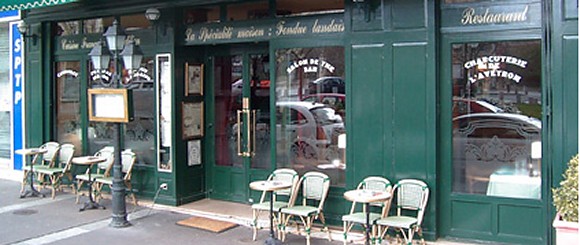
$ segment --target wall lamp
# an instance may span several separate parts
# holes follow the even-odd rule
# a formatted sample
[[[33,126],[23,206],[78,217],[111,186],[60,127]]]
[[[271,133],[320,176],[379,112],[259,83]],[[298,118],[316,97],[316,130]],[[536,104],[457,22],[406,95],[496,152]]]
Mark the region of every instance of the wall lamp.
[[[38,35],[34,33],[30,34],[31,30],[29,25],[23,21],[22,21],[18,23],[17,28],[18,30],[24,38],[32,38],[33,44],[34,45],[38,44],[37,43]]]
[[[150,21],[151,24],[155,26],[160,25],[162,35],[165,36],[166,34],[166,27],[164,23],[160,23],[159,20],[161,14],[158,8],[148,8],[145,13],[145,15],[146,19]]]

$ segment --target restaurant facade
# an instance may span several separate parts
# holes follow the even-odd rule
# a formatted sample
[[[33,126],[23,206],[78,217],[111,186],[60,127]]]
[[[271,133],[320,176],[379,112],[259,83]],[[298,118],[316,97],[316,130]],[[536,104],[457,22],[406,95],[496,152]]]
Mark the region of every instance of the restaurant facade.
[[[216,1],[144,0],[112,1],[80,1],[20,12],[29,28],[25,36],[25,146],[37,146],[48,140],[75,144],[76,155],[90,155],[107,145],[121,145],[138,153],[131,186],[140,198],[176,206],[207,198],[243,203],[258,202],[260,193],[248,189],[249,182],[266,178],[274,168],[293,168],[301,174],[317,170],[330,176],[331,188],[324,210],[327,222],[337,225],[350,206],[342,195],[367,176],[384,176],[392,182],[408,178],[424,180],[431,190],[422,230],[427,239],[454,238],[525,244],[547,244],[553,241],[551,189],[558,185],[567,162],[578,150],[578,50],[577,1],[469,0],[322,0]],[[115,71],[112,61],[108,69],[94,69],[88,54],[103,38],[103,33],[116,20],[145,54],[139,69]],[[121,137],[117,140],[115,123],[88,120],[97,113],[89,108],[89,89],[115,87],[130,89],[133,99],[131,121],[120,126]],[[119,111],[118,105],[103,98],[106,110]],[[167,184],[167,190],[158,190],[161,184]]]

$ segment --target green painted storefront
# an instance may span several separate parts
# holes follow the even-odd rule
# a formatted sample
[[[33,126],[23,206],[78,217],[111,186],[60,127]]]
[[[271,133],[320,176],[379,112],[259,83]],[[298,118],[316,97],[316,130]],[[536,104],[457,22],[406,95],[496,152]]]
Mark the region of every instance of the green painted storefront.
[[[73,122],[81,148],[78,154],[92,154],[98,146],[111,142],[94,140],[92,128],[100,127],[88,121],[86,90],[94,85],[87,53],[101,37],[100,32],[82,31],[64,36],[57,23],[80,20],[118,17],[123,24],[153,6],[162,11],[160,20],[144,27],[126,31],[143,49],[148,70],[143,76],[144,82],[135,90],[144,106],[156,108],[149,114],[139,114],[137,123],[152,124],[136,131],[126,125],[124,140],[145,149],[133,175],[133,185],[141,199],[153,199],[161,183],[168,183],[168,190],[160,191],[156,202],[177,206],[205,198],[211,198],[246,203],[259,198],[258,193],[249,190],[248,182],[266,177],[275,167],[286,167],[284,151],[295,149],[281,142],[284,134],[269,133],[256,148],[246,145],[252,131],[241,131],[240,146],[230,144],[230,134],[235,136],[247,119],[242,117],[240,123],[224,115],[221,109],[225,102],[219,82],[226,76],[238,79],[242,85],[233,100],[248,98],[250,109],[256,109],[266,117],[261,128],[267,132],[280,130],[277,114],[278,101],[288,98],[282,80],[293,81],[294,71],[302,69],[301,76],[308,77],[307,62],[334,61],[321,68],[338,73],[344,79],[346,148],[342,164],[349,163],[346,169],[326,170],[334,181],[325,208],[326,219],[336,226],[349,207],[342,194],[368,175],[381,175],[394,182],[404,178],[422,179],[429,185],[431,192],[423,227],[427,239],[460,238],[524,244],[546,244],[553,240],[551,223],[554,212],[551,204],[550,189],[558,184],[566,162],[577,150],[578,121],[577,94],[578,78],[577,1],[565,0],[542,1],[384,0],[346,1],[336,4],[344,9],[305,15],[263,17],[264,13],[276,16],[276,1],[83,1],[52,7],[27,10],[23,18],[33,29],[38,39],[28,38],[26,44],[26,137],[28,146],[36,146],[47,140],[65,140],[57,108],[72,101],[78,106]],[[474,194],[455,186],[458,170],[454,163],[454,125],[456,96],[482,93],[452,81],[465,79],[474,83],[487,78],[470,77],[467,58],[474,50],[493,60],[511,47],[530,48],[531,52],[515,52],[525,58],[497,60],[501,69],[518,65],[526,69],[496,74],[517,81],[519,76],[535,78],[534,87],[528,86],[524,93],[535,106],[541,126],[533,137],[541,136],[541,162],[536,179],[540,181],[537,198],[513,198]],[[268,6],[254,18],[230,21],[227,11],[247,2]],[[202,105],[201,127],[191,135],[187,135],[182,107]],[[191,22],[187,14],[202,8],[217,11],[219,22],[203,23]],[[200,68],[204,82],[201,91],[190,93],[185,81],[190,79],[189,71]],[[68,81],[78,81],[76,99],[63,100],[57,87]],[[72,80],[57,78],[58,67],[69,67],[77,72]],[[189,152],[199,142],[200,162],[193,161]],[[243,157],[231,153],[230,147],[241,152]],[[301,55],[308,58],[304,65],[299,64]],[[161,92],[168,92],[169,97],[161,101]],[[243,156],[251,148],[258,152]],[[159,114],[165,116],[167,123],[163,124]],[[315,58],[307,56],[308,52],[318,54]],[[139,138],[127,133],[141,133]],[[261,89],[260,97],[255,96],[257,89]]]

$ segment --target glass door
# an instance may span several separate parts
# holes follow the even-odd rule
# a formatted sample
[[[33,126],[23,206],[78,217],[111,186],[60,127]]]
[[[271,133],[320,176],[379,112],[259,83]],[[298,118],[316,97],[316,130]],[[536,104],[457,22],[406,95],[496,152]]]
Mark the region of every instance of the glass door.
[[[271,166],[270,155],[270,92],[269,58],[266,50],[255,48],[230,49],[232,48],[221,48],[219,52],[229,51],[222,55],[212,56],[213,64],[212,68],[214,109],[213,125],[215,148],[211,185],[213,185],[212,197],[231,201],[246,202],[250,197],[248,185],[251,180],[259,178],[264,178]]]

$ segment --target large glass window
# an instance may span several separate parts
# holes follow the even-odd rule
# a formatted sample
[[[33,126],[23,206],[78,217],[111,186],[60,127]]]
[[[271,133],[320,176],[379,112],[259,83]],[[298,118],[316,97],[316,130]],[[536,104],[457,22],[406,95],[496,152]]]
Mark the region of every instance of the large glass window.
[[[56,129],[57,141],[60,143],[72,143],[75,147],[75,155],[81,155],[82,151],[82,140],[80,110],[80,82],[79,77],[80,65],[80,61],[69,61],[65,62],[56,62]]]
[[[121,69],[122,77],[121,87],[131,89],[133,94],[133,108],[134,120],[124,125],[123,130],[124,149],[130,149],[137,154],[137,161],[146,164],[152,164],[156,163],[155,147],[155,95],[153,75],[154,65],[154,60],[150,57],[144,57],[139,69],[130,72],[125,69]],[[115,133],[116,128],[114,123],[98,122],[90,122],[88,133],[89,151],[93,153],[106,146],[112,146],[116,145]],[[112,60],[108,70],[99,71],[94,70],[92,65],[89,61],[90,78],[89,87],[94,88],[116,86],[116,82],[113,77],[114,65]]]
[[[345,124],[344,117],[345,113],[344,48],[340,47],[319,47],[315,48],[300,48],[284,49],[276,51],[276,119],[277,157],[278,167],[290,167],[302,174],[308,171],[320,171],[329,175],[331,179],[331,184],[337,186],[344,186],[344,176],[346,167],[345,158]]]
[[[10,68],[7,64],[9,64],[9,44],[10,42],[8,34],[9,34],[8,23],[4,23],[0,22],[0,64],[6,64],[1,66],[0,67],[0,167],[10,166],[10,155],[11,144],[10,140],[11,130],[11,119],[10,115],[12,110],[12,100],[11,102],[12,84],[10,81]]]
[[[452,59],[453,97],[452,101],[453,145],[453,165],[454,169],[453,190],[456,192],[506,197],[539,199],[541,194],[541,128],[542,108],[541,49],[539,40],[530,41],[511,41],[464,43],[452,45]]]

